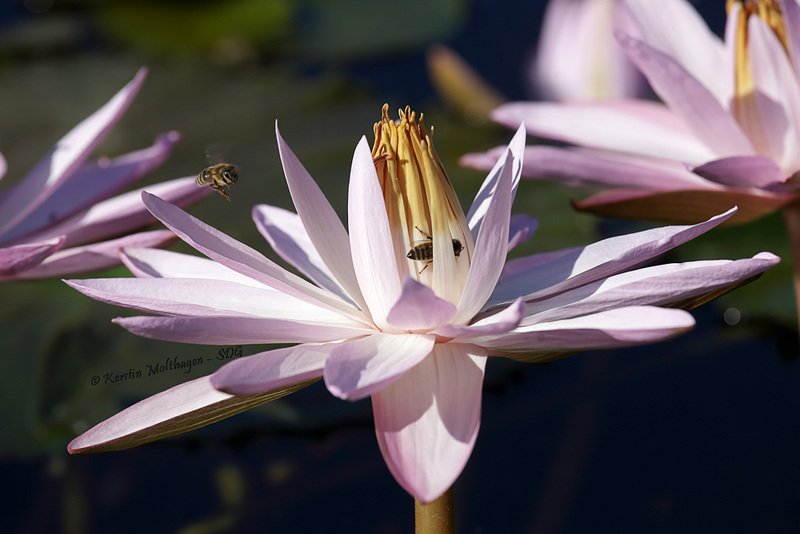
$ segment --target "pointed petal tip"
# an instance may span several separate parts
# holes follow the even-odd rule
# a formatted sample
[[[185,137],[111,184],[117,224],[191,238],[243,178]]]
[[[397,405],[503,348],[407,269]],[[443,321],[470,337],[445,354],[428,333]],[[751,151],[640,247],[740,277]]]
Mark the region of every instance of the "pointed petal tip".
[[[67,450],[68,454],[73,455],[84,454],[90,451],[90,446],[84,443],[83,435],[79,435],[71,441],[67,446]]]
[[[753,259],[765,260],[773,264],[773,265],[777,265],[781,261],[780,257],[770,252],[766,251],[763,251],[753,256]]]

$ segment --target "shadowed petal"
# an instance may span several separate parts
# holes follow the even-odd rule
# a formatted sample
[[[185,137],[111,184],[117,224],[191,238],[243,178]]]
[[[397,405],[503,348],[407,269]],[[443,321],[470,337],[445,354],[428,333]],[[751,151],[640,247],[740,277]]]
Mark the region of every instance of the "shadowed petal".
[[[392,308],[387,316],[387,322],[399,328],[411,331],[416,330],[429,330],[449,321],[456,312],[456,307],[448,301],[438,298],[430,287],[418,282],[407,275],[404,280],[402,293],[399,300]]]
[[[787,194],[776,194],[755,189],[741,190],[732,189],[720,190],[689,190],[658,192],[624,189],[600,192],[580,202],[573,203],[576,209],[606,216],[642,220],[654,220],[678,223],[696,223],[733,206],[739,207],[736,214],[723,224],[740,224],[752,221],[772,213],[800,199],[797,195]]]
[[[471,265],[458,306],[458,313],[452,322],[466,324],[480,310],[492,293],[504,266],[507,249],[510,213],[512,198],[511,185],[518,180],[522,167],[521,153],[519,157],[509,150],[504,166],[504,170],[500,173],[489,203],[481,222],[477,225],[478,231]]]
[[[787,177],[771,159],[761,156],[735,156],[727,158],[718,159],[692,169],[693,172],[709,180],[725,185],[742,188],[757,187],[762,188],[771,184],[783,183]]]
[[[350,298],[339,284],[322,259],[310,239],[299,216],[292,212],[277,207],[265,205],[258,205],[253,208],[252,215],[258,229],[276,253],[283,259],[318,285],[338,295],[343,299],[350,301]],[[349,256],[349,242],[347,248]]]
[[[195,429],[289,394],[313,383],[314,379],[256,395],[244,396],[233,396],[219,391],[211,386],[209,377],[202,377],[176,386],[139,402],[95,426],[73,440],[67,447],[70,454],[91,453],[125,449]]]
[[[483,336],[503,334],[512,330],[517,327],[525,314],[526,307],[523,299],[520,298],[510,305],[501,311],[485,319],[480,320],[470,325],[463,325],[449,324],[437,329],[432,333],[447,338],[453,338],[462,341],[469,340]]]
[[[215,388],[228,393],[239,395],[256,394],[323,377],[323,365],[329,353],[336,345],[332,344],[304,344],[296,346],[268,351],[237,359],[225,365],[210,376],[211,383]]]
[[[518,187],[520,176],[520,168],[523,163],[523,157],[525,150],[525,126],[520,123],[512,140],[507,147],[503,147],[494,163],[493,167],[479,189],[467,215],[468,224],[474,239],[476,239],[492,198],[499,182],[506,173],[511,176],[511,199],[512,203]]]
[[[538,227],[538,221],[536,218],[526,214],[519,213],[511,216],[509,226],[509,239],[507,249],[508,251],[525,242],[531,237]]]
[[[506,334],[477,340],[481,345],[499,350],[525,353],[511,356],[522,361],[537,361],[537,355],[560,351],[575,352],[583,350],[615,348],[664,340],[684,332],[694,326],[694,320],[688,312],[681,310],[656,307],[633,306],[614,309],[594,314],[556,321],[540,323],[520,327]]]
[[[67,276],[110,268],[120,264],[119,252],[125,246],[144,247],[165,247],[175,242],[176,238],[173,233],[165,229],[128,235],[117,239],[71,248],[63,248],[50,256],[34,267],[20,274],[20,278],[29,279],[51,278]]]
[[[783,14],[787,37],[788,54],[793,63],[795,72],[800,72],[800,7],[795,0],[778,0],[780,5],[780,9]]]
[[[84,120],[62,138],[45,158],[38,163],[25,179],[4,195],[0,201],[0,235],[36,209],[49,197],[57,185],[71,176],[101,142],[128,107],[139,90],[146,75],[146,69],[140,69],[134,78],[107,103],[100,109]],[[85,191],[87,195],[92,196],[92,191]]]
[[[8,247],[0,248],[0,279],[12,279],[21,273],[32,268],[57,251],[63,246],[65,239],[65,235],[60,237],[51,239],[37,243],[31,243]]]
[[[194,177],[187,177],[164,182],[122,194],[97,203],[38,233],[33,234],[34,237],[59,235],[63,233],[67,235],[66,246],[76,246],[130,232],[154,222],[153,217],[145,207],[141,199],[141,192],[145,189],[165,200],[180,206],[191,204],[213,192],[210,188],[198,188],[194,182]]]
[[[486,360],[485,351],[476,345],[436,344],[433,354],[408,372],[399,380],[372,395],[376,433],[381,452],[391,472],[400,485],[421,502],[433,501],[449,488],[461,473],[472,451],[479,430],[483,376]]]
[[[196,344],[213,345],[232,345],[266,343],[295,343],[336,341],[369,333],[366,329],[357,327],[327,324],[316,324],[312,321],[302,322],[295,320],[241,316],[208,315],[195,317],[153,317],[149,316],[121,317],[114,319],[114,323],[118,324],[133,334],[148,338]]]
[[[103,159],[86,164],[75,172],[73,176],[51,193],[49,197],[15,226],[3,234],[3,241],[10,242],[17,238],[26,236],[40,229],[48,229],[53,225],[53,221],[60,221],[81,209],[96,203],[111,196],[159,166],[166,160],[173,147],[180,137],[177,132],[170,132],[159,136],[151,147],[111,159]],[[66,234],[71,230],[61,227],[48,235]],[[68,247],[77,242],[70,237]],[[143,211],[140,200],[137,196],[137,202]]]
[[[334,395],[342,399],[357,400],[368,396],[398,379],[405,373],[430,354],[434,347],[434,337],[408,334],[401,335],[385,334],[374,334],[363,338],[348,341],[335,347],[331,352],[325,363],[324,377],[327,388]]]

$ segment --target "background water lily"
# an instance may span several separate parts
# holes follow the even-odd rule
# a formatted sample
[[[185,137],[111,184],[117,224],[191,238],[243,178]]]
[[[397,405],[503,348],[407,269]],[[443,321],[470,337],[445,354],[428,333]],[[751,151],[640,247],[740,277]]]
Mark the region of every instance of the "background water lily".
[[[527,177],[563,180],[567,183],[612,188],[576,204],[579,208],[605,215],[693,223],[738,204],[740,210],[731,222],[748,222],[799,201],[795,173],[800,169],[798,97],[800,90],[797,63],[800,57],[800,7],[795,0],[730,2],[724,42],[712,33],[687,1],[621,0],[631,19],[633,32],[617,26],[616,37],[628,57],[639,68],[663,103],[631,99],[604,102],[578,103],[516,102],[502,105],[492,113],[494,119],[515,129],[524,121],[529,133],[570,143],[583,148],[528,147],[523,175]],[[490,167],[499,155],[500,150],[464,156],[462,163],[480,168]]]
[[[58,277],[103,269],[120,264],[118,251],[125,246],[150,247],[165,246],[176,239],[167,229],[125,235],[155,221],[140,202],[141,189],[116,196],[112,196],[158,167],[167,157],[179,137],[177,131],[160,134],[151,147],[113,158],[87,160],[131,104],[145,79],[147,70],[143,69],[105,105],[70,131],[24,178],[0,193],[0,280],[15,280]],[[194,186],[194,178],[183,178],[149,186],[147,189],[179,205],[188,205],[209,193]],[[6,173],[6,162],[0,155],[0,178]]]
[[[639,267],[663,252],[713,228],[731,216],[734,210],[697,225],[668,227],[607,239],[591,245],[505,261],[508,249],[531,234],[536,223],[529,217],[511,217],[511,206],[521,173],[525,134],[521,128],[481,188],[465,217],[423,125],[406,109],[397,125],[384,112],[373,151],[362,137],[351,161],[347,231],[314,181],[278,133],[280,155],[297,213],[266,205],[255,206],[252,218],[276,252],[307,278],[294,275],[252,249],[147,192],[142,199],[150,211],[182,239],[209,259],[153,249],[125,249],[124,261],[137,278],[72,280],[67,283],[92,298],[157,315],[117,318],[114,322],[139,335],[174,341],[207,344],[297,343],[230,362],[212,375],[182,384],[135,404],[73,440],[68,449],[74,453],[123,449],[193,429],[294,391],[322,378],[331,394],[346,400],[372,399],[376,433],[383,457],[396,480],[421,503],[434,500],[449,488],[469,459],[480,425],[483,373],[489,355],[532,362],[545,361],[585,349],[619,347],[662,340],[690,329],[694,323],[688,312],[659,306],[696,304],[759,274],[780,260],[768,252],[737,261],[721,260]],[[431,265],[423,270],[416,260],[405,257],[410,237],[421,224],[432,238]],[[458,238],[465,248],[456,256],[451,240]]]
[[[633,31],[627,14],[618,0],[550,0],[543,19],[531,75],[533,84],[541,96],[548,99],[587,100],[644,96],[648,88],[644,78],[626,56],[612,34],[615,25]]]
[[[623,0],[634,27],[634,35],[619,27],[615,36],[633,63],[639,68],[663,103],[631,99],[607,102],[553,103],[518,102],[501,105],[492,114],[494,119],[512,128],[524,121],[530,133],[574,144],[580,148],[528,147],[524,175],[530,178],[557,179],[575,185],[599,186],[608,189],[575,204],[576,208],[614,217],[693,223],[736,204],[740,210],[730,222],[745,223],[782,210],[795,262],[794,277],[796,308],[800,309],[800,194],[797,177],[800,166],[800,107],[800,5],[794,0],[729,1],[724,41],[714,35],[686,0],[663,1]],[[484,169],[492,165],[501,151],[497,149],[483,154],[470,154],[461,159],[464,164]]]

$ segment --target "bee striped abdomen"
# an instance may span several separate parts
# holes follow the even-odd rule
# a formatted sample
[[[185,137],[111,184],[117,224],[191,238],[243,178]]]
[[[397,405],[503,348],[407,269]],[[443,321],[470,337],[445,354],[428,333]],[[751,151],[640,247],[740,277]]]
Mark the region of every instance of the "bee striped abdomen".
[[[433,259],[433,245],[432,241],[428,241],[412,248],[407,254],[407,258],[418,261],[429,261]]]
[[[433,261],[433,244],[432,240],[429,240],[412,248],[407,254],[407,258],[416,261]],[[458,257],[463,250],[465,248],[458,239],[452,239],[454,256]]]

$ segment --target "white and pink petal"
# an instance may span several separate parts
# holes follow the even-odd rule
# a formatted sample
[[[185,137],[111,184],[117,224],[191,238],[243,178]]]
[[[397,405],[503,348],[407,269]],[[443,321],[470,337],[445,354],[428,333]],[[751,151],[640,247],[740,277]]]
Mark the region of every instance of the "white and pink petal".
[[[459,324],[465,324],[482,308],[491,295],[503,269],[508,247],[510,213],[513,194],[513,185],[518,182],[522,164],[521,146],[518,145],[520,152],[518,157],[510,149],[506,157],[505,171],[500,173],[487,207],[477,226],[477,235],[471,266],[458,305],[458,312],[452,322]],[[516,135],[521,136],[521,128]]]
[[[506,333],[516,328],[525,315],[526,306],[524,300],[520,298],[505,308],[485,318],[480,319],[469,325],[448,324],[437,329],[432,333],[445,338],[452,338],[458,341],[467,341],[487,336],[494,336]]]
[[[436,345],[433,353],[395,382],[372,395],[372,400],[376,432],[380,449],[389,469],[399,484],[418,500],[425,503],[433,501],[446,491],[460,475],[473,449],[480,425],[481,402],[483,378],[486,361],[486,350],[474,345],[448,343]]]
[[[344,290],[352,301],[361,309],[367,309],[356,277],[350,252],[348,232],[316,183],[280,135],[276,121],[276,133],[281,160],[292,199],[305,231],[314,248],[337,282]]]
[[[238,395],[248,395],[257,394],[322,377],[325,359],[336,344],[324,344],[309,343],[300,345],[263,352],[237,359],[223,366],[210,377],[212,386],[227,393]]]
[[[327,388],[334,395],[342,399],[357,400],[368,396],[396,381],[431,353],[435,344],[435,336],[405,334],[389,334],[377,333],[368,336],[349,340],[336,346],[330,353],[325,363],[324,377]]]
[[[0,248],[0,280],[7,279],[13,279],[22,273],[33,268],[47,258],[62,248],[65,241],[65,236],[60,236],[39,242],[29,243],[19,245]]]
[[[146,75],[146,69],[140,69],[132,80],[102,107],[80,123],[56,143],[55,147],[36,165],[24,179],[0,198],[0,234],[5,232],[38,208],[55,190],[56,186],[69,178],[82,164],[101,142],[127,109],[140,89]],[[84,192],[89,196],[93,195],[92,189]]]
[[[66,246],[76,246],[85,244],[130,232],[154,222],[154,218],[145,207],[141,199],[142,190],[147,190],[165,200],[180,206],[189,205],[213,192],[208,188],[197,188],[193,177],[186,177],[163,182],[150,186],[121,194],[99,202],[39,232],[26,236],[26,239],[38,238],[67,234]]]
[[[572,103],[514,102],[501,105],[491,113],[492,119],[510,128],[516,128],[524,122],[527,132],[533,135],[587,147],[649,157],[664,158],[697,163],[707,161],[716,157],[716,153],[688,131],[685,123],[662,104],[642,101],[628,101],[623,105],[614,102]]]
[[[523,326],[504,334],[474,341],[492,350],[502,352],[511,357],[523,361],[535,362],[540,358],[549,359],[553,353],[616,348],[661,341],[671,338],[692,328],[696,322],[688,312],[677,309],[668,309],[652,306],[632,306],[621,308],[617,308],[589,315]]]
[[[800,166],[800,92],[798,76],[781,42],[772,30],[760,17],[752,16],[748,18],[748,32],[747,49],[754,88],[752,102],[746,97],[739,98],[737,104],[755,106],[754,111],[760,124],[754,133],[759,134],[757,139],[751,134],[751,139],[761,154],[771,157],[782,169],[794,171]]]
[[[258,205],[253,208],[252,216],[257,228],[273,249],[280,257],[318,285],[348,301],[351,299],[330,271],[311,241],[299,216],[292,212],[278,207],[266,205]],[[347,243],[347,252],[349,255],[349,243]]]
[[[645,75],[654,90],[670,109],[684,120],[698,139],[713,152],[713,156],[702,159],[673,158],[696,164],[712,159],[736,155],[754,155],[755,151],[750,141],[726,107],[711,90],[695,77],[673,58],[641,41],[624,34],[617,33],[618,40],[630,59],[634,62]]]
[[[314,379],[255,395],[235,396],[219,391],[212,386],[208,377],[202,377],[176,386],[139,402],[100,423],[71,441],[68,447],[69,454],[81,454],[125,449],[193,430],[294,392],[312,383]]]
[[[559,293],[627,270],[704,233],[725,221],[737,211],[733,208],[702,223],[686,226],[669,226],[606,239],[583,247],[568,250],[563,253],[550,253],[544,262],[539,255],[515,260],[514,269],[499,280],[490,299],[484,309],[506,302],[511,302],[522,295],[528,301]],[[526,262],[531,262],[527,268],[522,267]]]
[[[727,186],[741,188],[766,188],[785,182],[788,177],[775,163],[772,159],[762,156],[732,156],[732,157],[717,159],[693,168],[692,172],[708,180]]]
[[[627,306],[669,306],[701,295],[712,294],[718,290],[737,285],[743,281],[759,275],[779,263],[780,258],[768,252],[762,252],[751,258],[736,260],[715,260],[657,265],[619,274],[551,297],[528,304],[525,317],[521,324],[526,325],[569,318]]]
[[[492,198],[497,188],[499,181],[511,178],[511,198],[512,204],[516,193],[521,175],[521,169],[524,163],[525,143],[525,125],[520,123],[514,136],[508,146],[498,148],[498,156],[490,166],[491,170],[479,189],[471,205],[466,218],[474,240],[476,239]]]
[[[378,328],[391,332],[394,328],[385,320],[388,314],[401,295],[402,289],[392,238],[382,192],[368,143],[363,136],[354,153],[351,169],[348,200],[348,227],[350,231],[350,247],[356,276],[370,316]]]
[[[622,4],[631,17],[631,22],[636,31],[636,37],[644,39],[649,46],[672,58],[704,85],[721,101],[724,94],[724,46],[721,40],[713,33],[700,15],[686,0],[623,0]],[[617,28],[627,32],[627,28]]]
[[[343,315],[311,304],[266,286],[259,287],[223,280],[180,278],[104,278],[98,279],[66,281],[70,286],[94,299],[111,304],[151,313],[178,316],[225,315],[253,316],[289,320],[317,325],[330,324],[357,328],[365,326]]]
[[[79,210],[90,211],[86,209],[111,196],[158,167],[167,159],[173,147],[180,137],[177,132],[169,132],[159,136],[151,147],[111,159],[104,158],[85,164],[49,195],[47,199],[12,228],[8,228],[2,237],[4,242],[13,242],[18,239],[31,240],[30,236],[71,234],[72,230],[59,223]],[[79,243],[74,237],[70,236],[68,246]],[[140,199],[136,198],[137,203],[142,210]],[[86,225],[85,216],[82,220]],[[153,219],[149,216],[147,222]]]
[[[340,324],[238,315],[223,314],[186,317],[137,316],[115,318],[113,322],[121,326],[133,334],[152,339],[185,343],[209,345],[229,345],[289,343],[326,342],[338,341],[370,333],[367,329]]]
[[[111,268],[119,265],[121,261],[119,256],[121,249],[128,246],[139,247],[165,247],[177,241],[173,233],[166,230],[156,230],[127,235],[123,237],[82,246],[61,249],[46,258],[37,265],[21,273],[19,277],[25,279],[33,279],[54,278],[74,275]]]
[[[456,312],[456,307],[451,303],[436,296],[430,287],[406,276],[403,282],[403,288],[401,296],[389,312],[387,316],[387,322],[396,327],[409,331],[428,331],[451,320]]]
[[[246,276],[240,274],[208,258],[159,249],[129,247],[122,250],[120,254],[123,264],[138,278],[186,278],[210,280],[221,280],[261,288],[268,288],[262,284]]]
[[[255,250],[185,212],[179,208],[147,192],[142,192],[142,199],[148,210],[184,241],[210,258],[233,270],[273,288],[313,304],[346,314],[358,320],[363,318],[363,312],[332,294],[285,270]]]

